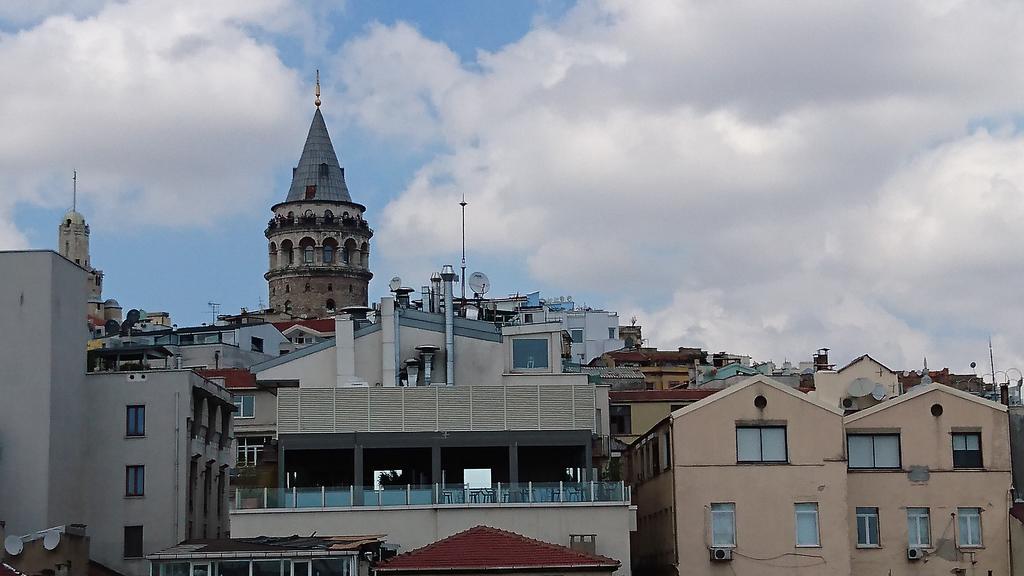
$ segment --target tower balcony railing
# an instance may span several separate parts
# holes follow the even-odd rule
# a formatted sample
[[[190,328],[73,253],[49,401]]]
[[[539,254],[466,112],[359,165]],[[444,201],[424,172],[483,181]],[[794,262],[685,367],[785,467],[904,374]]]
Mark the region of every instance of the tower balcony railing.
[[[270,487],[236,488],[231,503],[232,510],[247,510],[416,506],[528,506],[577,505],[618,503],[629,504],[631,500],[630,488],[620,481],[590,481],[586,482],[539,482],[497,483],[487,487],[471,487],[467,485],[434,484],[386,486],[382,488],[351,486],[327,486],[276,488]]]
[[[359,218],[355,218],[333,217],[329,218],[321,216],[296,216],[293,218],[273,218],[268,221],[267,233],[274,229],[321,227],[326,227],[361,230],[372,234],[372,230],[366,220]]]

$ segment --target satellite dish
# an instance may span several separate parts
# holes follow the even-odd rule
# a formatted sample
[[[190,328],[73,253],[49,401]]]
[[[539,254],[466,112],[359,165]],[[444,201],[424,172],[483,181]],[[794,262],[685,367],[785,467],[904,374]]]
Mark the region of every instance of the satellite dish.
[[[140,318],[141,314],[138,309],[130,309],[127,314],[125,322],[130,324],[134,324],[138,322]]]
[[[401,288],[402,282],[401,278],[398,276],[394,276],[389,283],[389,287],[390,291],[394,292]]]
[[[23,542],[20,536],[14,535],[10,535],[5,538],[4,544],[5,550],[10,556],[15,556],[21,553],[23,549]]]
[[[474,293],[482,296],[488,292],[491,284],[487,275],[481,272],[473,272],[469,277],[468,282]]]
[[[104,331],[106,335],[111,335],[119,333],[120,328],[120,324],[114,319],[109,319],[104,324]]]
[[[884,400],[887,396],[887,391],[885,387],[881,384],[877,384],[871,393],[872,398],[878,401]]]
[[[56,549],[59,544],[61,539],[60,532],[56,531],[49,531],[45,533],[43,540],[43,545],[45,549],[51,551]]]
[[[863,397],[871,394],[875,387],[876,383],[867,378],[859,377],[852,381],[848,388],[848,394],[852,397]]]

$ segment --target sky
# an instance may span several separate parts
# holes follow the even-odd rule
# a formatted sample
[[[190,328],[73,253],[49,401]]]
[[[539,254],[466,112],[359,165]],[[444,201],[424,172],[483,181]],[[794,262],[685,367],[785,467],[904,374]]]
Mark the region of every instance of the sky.
[[[0,221],[0,249],[54,248],[59,218],[71,204],[71,171],[78,170],[78,206],[91,225],[92,263],[105,271],[105,294],[128,308],[169,311],[180,326],[210,320],[209,301],[226,313],[267,302],[265,228],[272,204],[283,199],[313,113],[313,73],[321,71],[324,113],[353,195],[373,228],[371,300],[385,295],[392,275],[417,288],[444,263],[458,264],[461,247],[459,200],[465,195],[468,268],[489,274],[495,295],[535,290],[618,312],[624,324],[635,316],[650,347],[694,346],[754,356],[754,360],[805,360],[825,346],[840,365],[866,352],[894,369],[942,368],[970,374],[972,361],[988,372],[988,338],[992,338],[998,371],[1024,366],[1024,253],[1020,249],[1024,199],[1024,2],[941,0],[851,3],[627,0],[394,2],[265,0],[180,1],[16,0],[0,4]]]

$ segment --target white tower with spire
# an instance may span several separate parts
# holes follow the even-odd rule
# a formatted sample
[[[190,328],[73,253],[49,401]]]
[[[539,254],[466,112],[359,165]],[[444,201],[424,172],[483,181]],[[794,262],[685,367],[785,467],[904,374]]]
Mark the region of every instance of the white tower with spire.
[[[82,214],[77,211],[77,170],[73,177],[73,200],[72,207],[64,214],[58,227],[58,253],[62,256],[87,270],[89,274],[87,280],[87,288],[88,300],[87,315],[101,321],[106,316],[104,302],[101,297],[103,273],[91,266],[89,241],[90,233],[90,228]]]

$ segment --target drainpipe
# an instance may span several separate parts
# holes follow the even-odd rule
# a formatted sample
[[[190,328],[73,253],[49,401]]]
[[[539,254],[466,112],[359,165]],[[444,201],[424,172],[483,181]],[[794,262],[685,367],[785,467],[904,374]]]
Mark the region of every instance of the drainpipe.
[[[445,330],[446,364],[446,386],[454,386],[454,347],[454,318],[453,293],[453,283],[457,277],[451,265],[445,264],[442,269],[441,276],[444,286]]]

